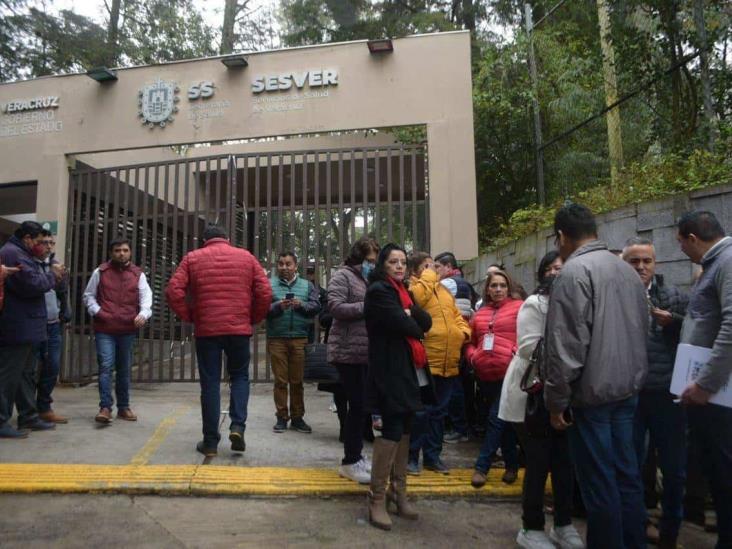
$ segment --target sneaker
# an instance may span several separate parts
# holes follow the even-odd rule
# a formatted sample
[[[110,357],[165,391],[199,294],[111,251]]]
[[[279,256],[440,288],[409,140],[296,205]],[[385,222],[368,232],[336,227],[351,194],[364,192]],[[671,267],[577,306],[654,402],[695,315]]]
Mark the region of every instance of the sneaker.
[[[467,434],[464,434],[454,431],[443,436],[443,443],[454,444],[465,442],[467,442],[470,440]]]
[[[425,469],[428,470],[446,475],[448,475],[450,472],[449,468],[440,460],[438,458],[438,461],[432,464],[425,463],[424,466]]]
[[[371,480],[371,473],[367,470],[366,465],[363,459],[362,459],[355,463],[348,465],[341,465],[339,468],[339,475],[342,477],[347,478],[360,484],[370,484]]]
[[[103,423],[107,424],[112,423],[113,419],[112,418],[111,410],[103,406],[95,417],[95,421],[99,423]]]
[[[130,408],[123,408],[118,410],[117,418],[127,421],[137,421],[138,418]]]
[[[516,540],[517,544],[521,547],[527,549],[555,549],[555,546],[551,539],[546,534],[543,530],[529,530],[523,529],[519,531]]]
[[[372,468],[372,463],[370,459],[367,455],[363,455],[361,459],[364,463],[364,465],[370,476]]]
[[[299,432],[308,434],[312,433],[312,428],[301,418],[293,418],[291,422],[290,428]]]
[[[29,434],[29,430],[20,430],[13,428],[8,422],[6,424],[0,427],[0,438],[15,439],[19,439],[28,438]]]
[[[287,429],[287,425],[288,423],[286,419],[282,418],[278,418],[276,423],[273,427],[273,431],[276,433],[284,433]]]
[[[202,454],[206,457],[215,457],[217,454],[217,448],[206,447],[203,441],[197,442],[196,449],[197,451]]]
[[[502,478],[502,480],[505,484],[509,484],[510,485],[515,483],[517,479],[517,470],[511,469],[506,469]]]
[[[471,481],[471,485],[475,488],[481,488],[486,484],[487,480],[487,474],[483,472],[476,469],[473,474]]]
[[[39,417],[35,418],[22,424],[18,423],[18,430],[23,431],[21,430],[39,431],[52,430],[56,428],[56,424],[51,422],[44,421]]]
[[[551,529],[549,537],[554,543],[558,544],[561,549],[584,549],[585,545],[580,535],[574,526],[570,524],[562,527],[554,527]]]
[[[243,429],[239,428],[233,428],[230,430],[229,439],[231,443],[231,450],[237,452],[244,452],[246,448]]]
[[[418,476],[421,474],[421,470],[418,462],[409,460],[407,466],[407,474],[410,475],[414,476]]]

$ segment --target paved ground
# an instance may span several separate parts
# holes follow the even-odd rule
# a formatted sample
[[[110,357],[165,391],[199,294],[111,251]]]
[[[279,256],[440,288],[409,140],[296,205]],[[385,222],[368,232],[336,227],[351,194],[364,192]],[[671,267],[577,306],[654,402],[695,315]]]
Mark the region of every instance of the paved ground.
[[[143,384],[132,386],[131,403],[139,418],[138,422],[115,421],[111,426],[101,426],[92,420],[97,411],[98,395],[96,384],[80,388],[57,388],[54,393],[56,411],[71,418],[68,425],[59,425],[55,431],[31,434],[28,439],[17,441],[0,441],[0,462],[32,463],[107,464],[201,464],[204,458],[195,451],[195,443],[202,438],[198,385],[182,384]],[[290,431],[278,435],[271,430],[275,422],[274,407],[269,384],[252,385],[246,435],[247,449],[244,454],[231,454],[227,437],[228,419],[222,415],[224,438],[219,448],[219,455],[210,463],[218,465],[246,466],[337,467],[342,456],[342,446],[338,441],[338,423],[336,415],[328,409],[331,399],[330,393],[318,392],[313,385],[306,385],[306,419],[314,431],[309,435]],[[445,461],[452,467],[470,467],[477,455],[478,443],[468,443],[459,445],[445,445]],[[228,407],[228,389],[222,388],[223,410]]]
[[[519,486],[507,487],[499,481],[501,470],[496,470],[491,484],[479,492],[469,486],[470,467],[478,451],[478,442],[445,446],[444,460],[456,470],[448,477],[431,473],[410,479],[410,492],[417,497],[423,519],[415,523],[397,519],[394,531],[384,534],[366,524],[363,488],[342,479],[335,472],[341,456],[336,415],[329,411],[330,395],[306,388],[306,418],[313,427],[314,434],[273,433],[274,414],[270,386],[253,385],[247,433],[247,451],[242,455],[230,453],[226,439],[217,458],[205,459],[193,449],[201,434],[197,385],[186,384],[133,386],[132,404],[141,419],[136,423],[117,422],[106,428],[93,423],[98,398],[96,386],[56,389],[56,410],[72,419],[52,432],[34,433],[24,441],[0,441],[0,493],[0,527],[0,547],[93,547],[112,544],[135,547],[307,547],[334,546],[375,547],[400,545],[406,547],[512,547],[520,523]],[[684,548],[712,548],[715,537],[687,525],[681,533]],[[141,492],[188,494],[260,494],[279,497],[165,497],[137,495]],[[360,496],[311,497],[328,493]],[[166,492],[162,479],[177,489]]]

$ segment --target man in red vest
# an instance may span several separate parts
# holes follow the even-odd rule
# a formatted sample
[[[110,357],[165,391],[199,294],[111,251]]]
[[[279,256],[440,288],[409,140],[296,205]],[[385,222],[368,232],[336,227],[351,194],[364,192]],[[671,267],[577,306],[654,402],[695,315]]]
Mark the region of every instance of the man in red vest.
[[[95,419],[98,423],[112,423],[112,370],[116,369],[115,390],[117,405],[117,418],[128,421],[136,421],[137,417],[130,408],[129,401],[130,371],[133,344],[137,330],[145,325],[152,314],[152,292],[142,270],[131,262],[131,250],[129,242],[125,237],[112,241],[109,248],[111,259],[98,267],[93,273],[84,293],[84,303],[93,319],[99,374],[100,410]]]

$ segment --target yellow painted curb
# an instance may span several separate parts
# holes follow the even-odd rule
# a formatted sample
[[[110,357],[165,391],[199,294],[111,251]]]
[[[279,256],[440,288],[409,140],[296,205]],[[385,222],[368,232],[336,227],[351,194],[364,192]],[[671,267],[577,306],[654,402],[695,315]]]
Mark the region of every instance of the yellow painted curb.
[[[273,467],[253,467],[198,465],[104,465],[30,464],[0,464],[0,493],[104,493],[186,495],[299,496],[352,495],[364,494],[367,488],[340,477],[335,469],[316,469]],[[448,476],[426,471],[419,476],[410,476],[408,480],[410,494],[421,496],[460,497],[518,497],[521,493],[522,470],[516,483],[508,486],[500,481],[504,470],[490,470],[487,484],[477,491],[469,484],[473,470],[455,469]]]

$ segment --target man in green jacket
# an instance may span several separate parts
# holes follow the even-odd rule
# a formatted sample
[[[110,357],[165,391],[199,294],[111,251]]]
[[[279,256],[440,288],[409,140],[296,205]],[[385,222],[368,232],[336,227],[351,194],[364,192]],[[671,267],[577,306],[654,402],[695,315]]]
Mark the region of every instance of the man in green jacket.
[[[319,294],[315,286],[304,278],[299,277],[297,271],[298,259],[293,252],[288,251],[280,253],[277,263],[277,275],[270,278],[273,294],[273,299],[267,319],[267,345],[274,377],[274,397],[277,421],[273,429],[276,433],[284,432],[290,419],[292,429],[305,433],[311,433],[313,429],[303,420],[304,412],[303,379],[304,369],[304,351],[313,317],[320,311]],[[289,391],[289,410],[288,407],[288,387]]]

